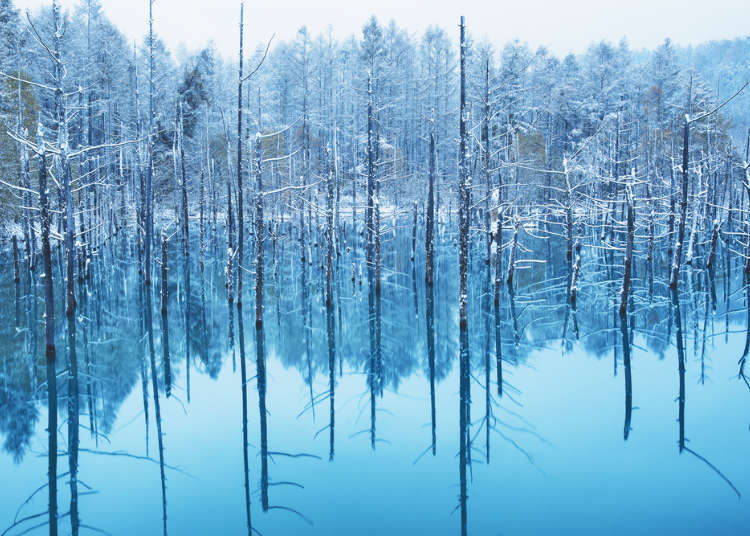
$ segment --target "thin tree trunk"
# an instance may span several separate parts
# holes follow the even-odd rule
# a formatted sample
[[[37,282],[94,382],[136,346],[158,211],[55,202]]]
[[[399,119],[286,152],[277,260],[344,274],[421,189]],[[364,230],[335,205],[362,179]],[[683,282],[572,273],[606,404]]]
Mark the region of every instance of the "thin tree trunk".
[[[459,317],[460,339],[460,392],[459,431],[460,435],[459,462],[461,531],[462,536],[467,535],[467,467],[470,455],[469,424],[470,386],[468,320],[468,278],[469,220],[469,183],[467,163],[467,145],[465,91],[465,73],[466,51],[464,17],[460,18],[460,79],[459,156],[458,174],[460,203],[459,208]]]
[[[688,193],[689,153],[689,122],[686,116],[683,126],[683,148],[682,171],[681,196],[680,203],[680,217],[677,241],[675,248],[669,284],[670,288],[676,289],[678,283],[685,231],[687,212]]]
[[[48,399],[48,492],[49,532],[50,536],[57,536],[57,406],[56,350],[55,343],[55,309],[53,283],[53,273],[50,240],[50,213],[47,186],[47,174],[45,153],[39,153],[39,188],[42,253],[45,305],[45,324],[46,368]]]

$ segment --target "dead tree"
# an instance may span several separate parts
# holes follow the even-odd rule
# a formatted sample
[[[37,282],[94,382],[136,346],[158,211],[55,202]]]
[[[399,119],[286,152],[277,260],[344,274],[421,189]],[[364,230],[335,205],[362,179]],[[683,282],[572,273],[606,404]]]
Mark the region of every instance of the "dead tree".
[[[469,243],[470,181],[468,173],[467,153],[468,149],[466,125],[467,121],[465,80],[466,60],[466,47],[464,17],[460,18],[460,86],[458,175],[459,199],[459,315],[460,341],[460,394],[459,429],[460,437],[459,460],[461,527],[461,536],[466,536],[467,509],[466,504],[467,469],[470,453],[469,426],[470,384],[470,370],[468,324],[468,263]]]
[[[425,268],[425,280],[427,286],[432,287],[434,283],[434,241],[435,219],[435,196],[434,192],[435,170],[435,148],[434,121],[431,122],[432,130],[430,134],[429,173],[428,178],[428,193],[426,213],[425,244],[426,255]]]
[[[237,111],[237,137],[236,141],[237,147],[236,169],[237,177],[237,219],[238,233],[237,256],[237,305],[238,309],[242,309],[242,267],[244,260],[244,222],[243,199],[242,151],[243,101],[243,53],[244,21],[244,0],[240,2],[240,29],[238,86],[237,95],[238,108]]]
[[[149,47],[149,95],[148,106],[149,112],[148,116],[147,149],[148,153],[145,186],[145,239],[144,282],[148,288],[151,284],[151,256],[153,237],[153,172],[154,132],[153,128],[155,83],[154,82],[154,46],[153,23],[153,4],[154,0],[149,0],[149,35],[148,39]]]
[[[47,182],[47,171],[46,156],[43,149],[44,143],[41,131],[38,131],[38,147],[42,148],[38,153],[39,191],[42,261],[44,285],[45,309],[45,347],[48,405],[48,490],[49,532],[50,536],[57,536],[57,387],[56,364],[55,327],[55,312],[53,274],[50,240],[50,230],[51,222]]]
[[[255,141],[255,163],[256,191],[255,208],[256,212],[255,217],[256,265],[256,287],[255,291],[256,297],[256,328],[261,328],[263,325],[263,303],[264,253],[263,249],[264,237],[264,205],[261,160],[261,138],[259,132]]]
[[[625,315],[627,308],[627,304],[630,291],[631,280],[634,234],[634,213],[631,189],[631,185],[627,184],[625,193],[626,199],[627,223],[627,227],[626,248],[624,260],[624,269],[623,280],[620,295],[620,300],[619,311],[621,316]]]

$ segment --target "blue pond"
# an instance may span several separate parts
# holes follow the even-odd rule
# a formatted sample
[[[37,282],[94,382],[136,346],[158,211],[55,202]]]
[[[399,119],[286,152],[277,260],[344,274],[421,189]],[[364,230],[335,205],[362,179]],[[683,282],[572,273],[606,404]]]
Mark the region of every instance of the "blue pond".
[[[168,277],[167,314],[161,315],[159,284],[152,285],[152,323],[160,415],[155,417],[144,309],[147,305],[128,241],[116,240],[101,249],[89,277],[79,284],[77,335],[80,434],[78,479],[80,533],[126,535],[163,533],[163,503],[157,423],[162,431],[167,530],[171,534],[247,534],[243,433],[242,360],[246,364],[248,481],[252,529],[263,535],[461,534],[462,510],[468,535],[561,534],[750,534],[750,390],[737,374],[747,335],[747,296],[740,262],[723,256],[715,273],[686,265],[676,297],[668,292],[666,255],[655,257],[653,270],[637,257],[632,298],[624,318],[616,312],[622,270],[606,254],[585,247],[576,307],[569,305],[567,264],[555,254],[563,249],[525,236],[514,288],[503,286],[497,311],[502,355],[503,394],[498,396],[493,275],[484,261],[481,237],[473,243],[469,279],[470,393],[460,392],[457,247],[453,236],[441,226],[436,249],[436,279],[433,291],[425,287],[423,251],[411,258],[411,235],[397,227],[384,238],[380,310],[371,307],[361,238],[348,235],[336,260],[334,305],[325,307],[324,249],[313,244],[304,262],[290,227],[281,222],[266,245],[264,328],[256,330],[253,267],[246,271],[243,310],[227,302],[222,244],[212,243],[203,271],[192,256],[190,300],[184,300],[185,273],[175,245]],[[3,535],[46,533],[48,441],[41,288],[38,275],[18,283],[2,274],[0,378],[0,532],[30,515]],[[58,332],[58,508],[62,533],[69,533],[67,330],[61,297]],[[467,433],[471,450],[464,500],[459,475],[459,442]],[[468,431],[459,429],[461,396],[471,396]],[[375,359],[370,335],[379,332]]]

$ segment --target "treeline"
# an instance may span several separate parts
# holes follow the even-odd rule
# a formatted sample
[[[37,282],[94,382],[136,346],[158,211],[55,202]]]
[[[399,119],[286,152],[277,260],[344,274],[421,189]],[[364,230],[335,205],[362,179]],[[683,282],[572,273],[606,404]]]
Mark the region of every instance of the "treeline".
[[[244,85],[244,144],[251,146],[256,131],[270,133],[288,128],[276,136],[263,137],[262,158],[272,161],[263,171],[268,189],[301,184],[300,175],[324,175],[326,167],[325,146],[335,144],[340,196],[349,204],[361,204],[366,193],[367,127],[366,113],[368,72],[372,72],[378,173],[382,180],[382,204],[407,205],[395,200],[423,200],[428,170],[429,135],[434,129],[437,178],[436,201],[438,208],[454,206],[457,153],[457,50],[455,37],[437,27],[415,37],[392,22],[384,24],[373,18],[365,24],[361,35],[339,42],[326,35],[311,36],[303,27],[293,42],[273,42],[264,66]],[[585,53],[558,59],[542,47],[535,51],[515,40],[496,50],[467,34],[467,92],[472,170],[481,161],[481,133],[485,100],[490,104],[489,135],[492,174],[505,176],[505,183],[561,184],[542,170],[562,170],[563,154],[571,156],[588,140],[577,160],[587,175],[601,177],[622,174],[652,166],[651,182],[669,177],[672,154],[668,154],[687,105],[687,92],[692,78],[691,108],[695,114],[710,108],[717,100],[714,84],[714,71],[708,83],[684,62],[688,56],[703,66],[708,63],[702,47],[688,53],[667,41],[650,54],[630,50],[626,43],[593,43]],[[98,173],[81,197],[102,197],[106,204],[134,207],[137,195],[134,177],[136,144],[116,146],[139,138],[138,125],[148,122],[149,43],[128,43],[114,24],[106,19],[97,0],[81,2],[71,13],[62,14],[61,56],[65,66],[64,87],[66,106],[73,112],[68,120],[69,138],[82,146],[105,146],[83,157]],[[211,45],[177,61],[158,37],[157,20],[153,47],[154,199],[158,209],[174,212],[175,190],[173,148],[179,122],[183,137],[190,214],[198,212],[200,173],[206,175],[206,203],[219,212],[226,206],[224,181],[236,159],[235,119],[237,110],[236,58],[223,59]],[[35,139],[38,122],[49,132],[54,132],[54,96],[51,64],[36,37],[52,35],[51,10],[45,9],[28,19],[13,9],[12,0],[0,3],[0,69],[4,73],[0,109],[3,129]],[[3,182],[22,185],[19,144],[3,132],[0,155]],[[21,211],[12,187],[2,189],[2,216],[5,224],[20,234]],[[745,127],[718,115],[710,128],[721,153],[732,149],[727,130],[737,133]],[[540,201],[508,186],[505,196],[526,203]],[[248,66],[256,65],[265,48],[265,42],[246,59]],[[705,146],[696,139],[695,150],[705,152]],[[546,202],[549,190],[540,190]],[[134,218],[134,211],[119,217]]]

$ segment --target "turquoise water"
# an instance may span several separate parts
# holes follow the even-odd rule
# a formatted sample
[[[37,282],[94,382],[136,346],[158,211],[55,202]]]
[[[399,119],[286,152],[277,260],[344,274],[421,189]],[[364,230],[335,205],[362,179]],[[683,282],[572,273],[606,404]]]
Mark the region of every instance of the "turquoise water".
[[[739,261],[713,275],[697,266],[685,268],[677,306],[665,286],[666,260],[657,257],[652,275],[641,258],[636,262],[634,289],[624,334],[615,308],[621,270],[593,250],[585,252],[577,311],[566,305],[566,263],[528,237],[526,250],[520,264],[513,296],[502,283],[501,310],[504,394],[497,397],[493,308],[479,238],[474,245],[470,276],[471,458],[467,488],[467,533],[479,535],[554,534],[747,534],[750,526],[750,464],[750,389],[736,377],[746,338],[746,302]],[[296,243],[280,228],[278,241],[266,243],[265,326],[256,332],[252,273],[245,275],[244,343],[248,375],[248,454],[252,526],[262,534],[460,534],[457,249],[451,235],[443,234],[437,250],[435,297],[435,452],[433,456],[423,253],[410,260],[411,233],[390,233],[384,242],[381,351],[383,362],[383,396],[368,378],[370,351],[367,278],[359,282],[362,244],[341,244],[333,314],[334,368],[330,369],[322,251],[312,246],[312,264],[301,264]],[[175,246],[169,276],[170,292],[168,322],[172,395],[167,399],[158,283],[154,288],[153,326],[163,433],[168,531],[172,534],[246,534],[239,335],[235,308],[231,320],[223,282],[224,260],[208,261],[202,274],[192,256],[190,312],[186,329],[183,268]],[[147,355],[133,254],[124,241],[103,248],[89,280],[81,282],[77,331],[80,383],[80,533],[162,534],[162,496],[153,399],[149,392],[147,429],[140,369]],[[46,488],[24,501],[47,480],[47,414],[41,326],[24,312],[42,293],[5,276],[2,283],[2,350],[0,374],[0,531],[22,517],[46,512]],[[261,332],[265,341],[268,488],[268,510],[264,512],[256,336]],[[66,338],[63,311],[58,334],[60,475],[67,471]],[[684,415],[680,423],[678,333],[684,341]],[[59,478],[59,512],[68,513],[68,478]],[[7,531],[16,535],[45,520],[42,516]],[[489,352],[491,399],[486,401],[485,352]],[[334,378],[334,433],[331,441],[330,373]],[[70,533],[69,517],[59,519],[61,533]],[[209,247],[209,260],[224,250],[218,244]],[[625,385],[629,374],[632,394],[629,412]],[[191,354],[189,387],[186,340]]]

